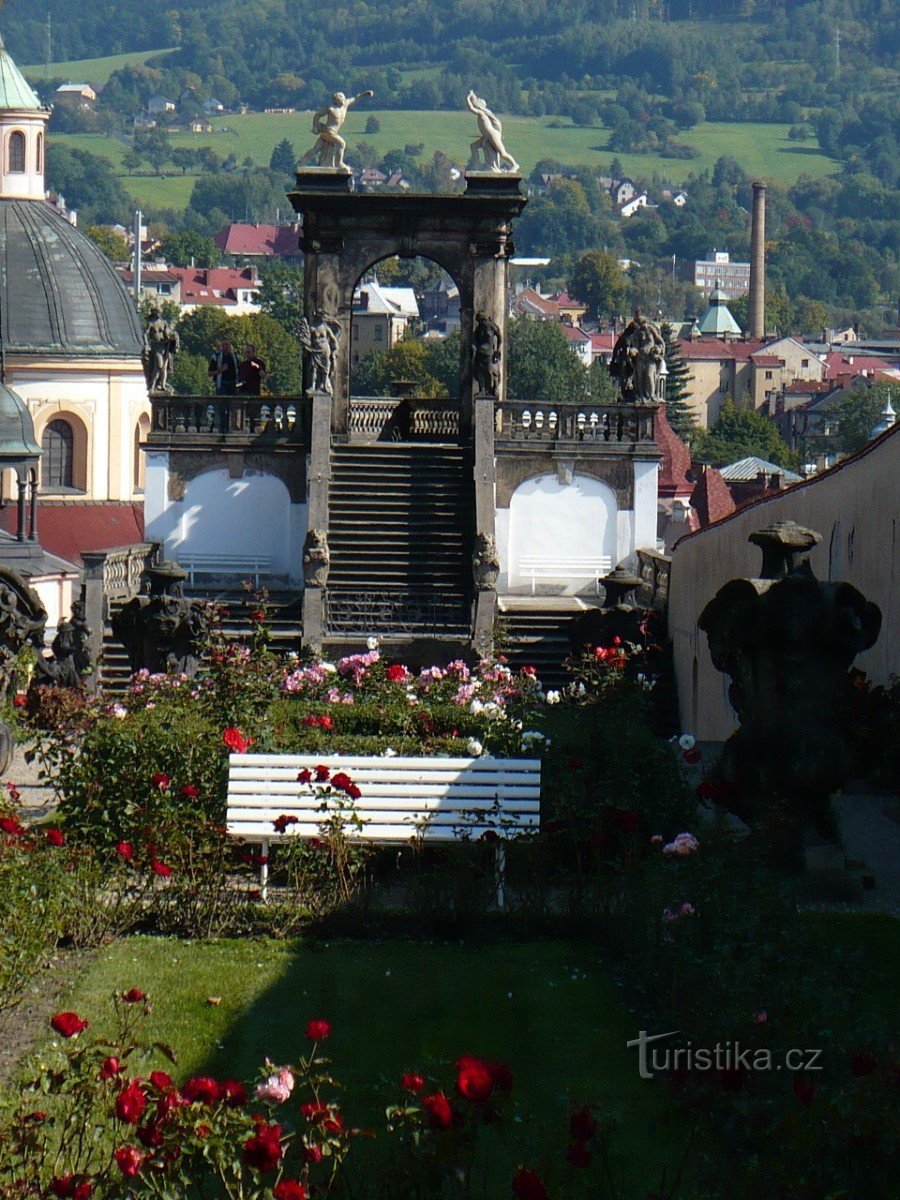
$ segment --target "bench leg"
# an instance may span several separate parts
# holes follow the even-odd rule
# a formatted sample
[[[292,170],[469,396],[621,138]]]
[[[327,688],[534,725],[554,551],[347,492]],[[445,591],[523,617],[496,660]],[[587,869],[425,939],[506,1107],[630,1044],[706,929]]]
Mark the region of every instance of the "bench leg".
[[[497,904],[500,911],[505,910],[505,878],[506,850],[504,841],[501,839],[496,843],[495,860],[495,869]]]
[[[269,841],[263,840],[261,844],[260,885],[260,895],[263,902],[267,902],[268,892],[268,884],[269,868],[268,864],[269,852]]]

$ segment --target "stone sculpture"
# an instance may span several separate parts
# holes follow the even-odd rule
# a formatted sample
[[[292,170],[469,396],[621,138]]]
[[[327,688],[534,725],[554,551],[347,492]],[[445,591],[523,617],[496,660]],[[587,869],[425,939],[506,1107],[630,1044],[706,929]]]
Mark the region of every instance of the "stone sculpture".
[[[502,139],[502,125],[500,120],[487,106],[485,100],[478,97],[472,89],[466,97],[466,105],[476,118],[480,136],[471,143],[467,171],[477,171],[482,168],[488,172],[500,173],[506,170],[510,172],[519,172],[519,165],[506,149]],[[483,164],[479,159],[479,153],[483,158]]]
[[[27,646],[31,646],[39,660],[44,644],[44,634],[47,618],[47,614],[37,594],[15,570],[0,566],[0,697],[9,700],[17,689],[17,666],[20,653]]]
[[[307,534],[305,541],[302,561],[306,586],[317,588],[324,588],[327,583],[330,560],[330,555],[325,531],[318,529],[310,529]]]
[[[655,404],[658,400],[658,384],[661,365],[665,359],[666,345],[658,326],[650,320],[638,309],[615,343],[609,366],[610,374],[618,381],[622,403]]]
[[[491,534],[477,534],[472,560],[474,585],[480,591],[495,589],[500,572],[500,562],[497,550],[495,539]]]
[[[209,619],[206,606],[201,602],[183,597],[181,589],[186,573],[177,563],[161,562],[148,570],[148,591],[132,599],[113,617],[112,626],[115,635],[125,648],[133,671],[146,669],[153,673],[178,673],[193,678],[199,667],[202,646],[209,632]]]
[[[93,665],[90,651],[91,631],[85,619],[84,605],[78,600],[72,603],[70,620],[63,619],[59,622],[56,635],[51,644],[52,659],[47,660],[39,656],[36,666],[35,678],[37,682],[60,687],[76,688],[83,686],[86,677],[92,673]]]
[[[472,338],[473,377],[478,395],[499,396],[501,378],[501,356],[502,336],[499,325],[483,312],[478,312],[475,317],[475,322]]]
[[[847,763],[842,706],[847,673],[856,655],[875,644],[881,625],[881,611],[849,583],[822,583],[814,576],[807,556],[821,535],[790,522],[780,522],[750,535],[750,541],[762,548],[763,560],[761,578],[733,580],[723,587],[704,609],[697,624],[707,634],[713,665],[732,679],[728,695],[741,723],[724,747],[721,769],[748,805],[762,798],[788,800],[798,812],[810,818],[822,814],[829,792],[841,783]]]
[[[342,327],[339,321],[318,312],[311,323],[303,317],[298,324],[298,339],[304,351],[308,369],[308,386],[310,391],[333,395],[333,378],[335,357],[342,333]]]
[[[339,132],[344,123],[348,110],[362,99],[374,96],[373,90],[367,90],[354,97],[347,98],[342,92],[333,93],[332,104],[317,111],[313,116],[312,131],[318,138],[315,143],[300,160],[301,164],[306,164],[315,159],[317,167],[333,170],[349,171],[344,162],[346,143]]]
[[[143,334],[142,360],[148,391],[152,393],[172,394],[174,389],[168,381],[174,365],[174,358],[180,347],[179,336],[174,326],[163,318],[158,308],[154,308],[150,314],[150,320]]]

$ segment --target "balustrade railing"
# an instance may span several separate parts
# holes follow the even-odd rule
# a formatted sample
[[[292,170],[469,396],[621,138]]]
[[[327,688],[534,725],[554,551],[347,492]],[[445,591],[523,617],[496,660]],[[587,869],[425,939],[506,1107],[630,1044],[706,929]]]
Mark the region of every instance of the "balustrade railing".
[[[213,396],[151,396],[152,415],[149,442],[166,442],[198,437],[207,438],[264,439],[270,441],[308,442],[310,424],[310,401],[300,396],[225,397]]]
[[[453,441],[459,437],[459,403],[445,398],[389,397],[352,397],[350,408],[350,435],[359,441],[394,441],[415,440]]]
[[[671,562],[670,557],[658,552],[647,549],[638,549],[639,571],[642,581],[641,587],[636,591],[636,598],[639,606],[665,613],[668,606],[669,583]]]
[[[84,567],[81,598],[90,632],[90,651],[93,662],[97,663],[101,655],[104,632],[110,618],[112,606],[126,601],[139,594],[144,573],[159,559],[160,547],[158,543],[144,542],[98,551],[82,551]],[[99,674],[96,670],[90,681],[91,690],[95,690],[99,684]]]
[[[537,401],[508,400],[498,403],[496,410],[496,437],[499,442],[505,441],[534,443],[579,442],[623,448],[629,445],[654,442],[654,405],[574,403],[548,403]]]

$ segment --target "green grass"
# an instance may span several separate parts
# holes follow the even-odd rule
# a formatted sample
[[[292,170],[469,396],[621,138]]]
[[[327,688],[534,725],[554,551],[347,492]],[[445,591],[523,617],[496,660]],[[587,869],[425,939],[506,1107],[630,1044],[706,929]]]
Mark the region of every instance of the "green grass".
[[[810,911],[803,915],[811,942],[820,948],[823,955],[831,957],[837,951],[860,956],[864,963],[865,972],[862,980],[853,979],[855,985],[862,983],[862,1002],[867,1019],[873,1024],[880,1020],[888,1030],[896,1027],[897,997],[900,992],[900,920],[888,915],[876,913],[845,913],[829,911]]]
[[[140,206],[150,209],[158,209],[162,208],[183,209],[187,207],[196,179],[193,175],[181,176],[123,175],[121,179],[122,184]]]
[[[109,994],[134,985],[146,990],[154,1003],[147,1034],[174,1045],[182,1078],[201,1071],[251,1079],[266,1056],[276,1062],[292,1062],[304,1049],[302,1030],[310,1017],[327,1017],[335,1028],[327,1047],[336,1075],[347,1087],[345,1106],[353,1118],[380,1123],[383,1104],[393,1099],[395,1082],[404,1070],[419,1069],[452,1086],[452,1062],[464,1052],[507,1062],[513,1072],[515,1120],[509,1125],[510,1159],[499,1165],[507,1181],[514,1162],[527,1160],[554,1174],[561,1173],[569,1102],[602,1102],[621,1117],[614,1145],[616,1169],[625,1195],[641,1195],[658,1183],[662,1165],[676,1163],[684,1147],[686,1128],[663,1086],[639,1080],[634,1053],[624,1045],[637,1030],[616,989],[589,951],[563,942],[535,942],[473,946],[413,941],[302,943],[222,940],[205,944],[135,936],[103,950],[60,1003],[90,1018],[95,1034],[108,1028]],[[218,1008],[208,1004],[209,996],[222,997]]]
[[[49,64],[49,69],[43,64],[24,66],[21,71],[32,81],[39,82],[48,76],[52,79],[61,78],[80,83],[105,84],[114,71],[130,65],[142,65],[150,58],[160,55],[173,53],[176,47],[157,50],[130,52],[112,56],[75,60],[60,61]]]

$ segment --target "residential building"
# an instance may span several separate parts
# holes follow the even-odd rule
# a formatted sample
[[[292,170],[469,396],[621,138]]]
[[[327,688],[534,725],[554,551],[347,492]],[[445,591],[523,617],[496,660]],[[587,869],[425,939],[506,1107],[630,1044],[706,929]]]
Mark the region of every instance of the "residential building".
[[[174,101],[162,95],[155,95],[147,102],[147,112],[153,116],[163,115],[176,110],[177,106]]]
[[[233,223],[216,232],[213,240],[217,247],[229,259],[231,267],[242,267],[277,260],[289,265],[302,265],[303,257],[299,244],[300,229],[297,225]]]
[[[591,335],[568,323],[563,323],[561,327],[569,347],[584,365],[588,367],[592,364],[592,342]]]
[[[614,208],[619,208],[630,201],[639,194],[639,189],[635,183],[629,178],[613,181],[610,190],[610,194]]]
[[[212,132],[213,128],[209,120],[204,117],[195,117],[189,122],[188,127],[189,131],[194,134],[208,134]]]
[[[181,278],[165,264],[152,264],[143,265],[141,272],[141,296],[156,300],[167,300],[181,304]],[[134,275],[132,268],[119,268],[119,274],[129,290],[133,291]]]
[[[56,102],[74,104],[80,107],[87,108],[91,107],[97,98],[97,93],[91,85],[86,83],[66,83],[56,89],[54,95]]]
[[[618,210],[620,217],[627,218],[633,215],[641,209],[649,206],[649,202],[647,194],[642,192],[632,198],[619,206]]]
[[[249,267],[242,270],[231,268],[183,268],[171,267],[170,272],[179,280],[181,308],[187,311],[197,307],[215,306],[225,308],[232,314],[252,313],[260,311],[257,300],[259,284],[259,278],[255,267]]]
[[[729,300],[739,298],[749,292],[750,276],[750,263],[731,261],[729,252],[714,250],[707,259],[694,261],[694,286],[707,293],[717,289]]]
[[[358,364],[370,353],[389,349],[404,337],[411,322],[419,320],[419,309],[414,290],[410,288],[382,286],[375,279],[359,286],[354,294],[351,331],[352,345],[351,355],[353,364]]]

